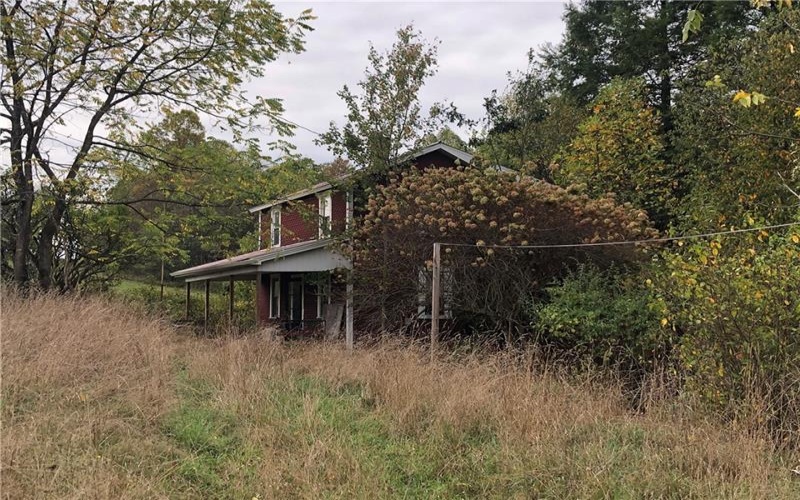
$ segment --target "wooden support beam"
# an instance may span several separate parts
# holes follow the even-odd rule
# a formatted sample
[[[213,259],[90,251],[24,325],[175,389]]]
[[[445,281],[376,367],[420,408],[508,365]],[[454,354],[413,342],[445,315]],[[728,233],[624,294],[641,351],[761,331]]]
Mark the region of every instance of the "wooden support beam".
[[[204,312],[204,330],[207,331],[209,322],[210,312],[210,280],[205,280],[205,289]]]
[[[353,279],[352,275],[353,271],[351,270],[348,274],[346,289],[346,311],[345,328],[346,348],[352,350],[354,347],[354,328],[353,295]]]
[[[232,275],[229,279],[229,321],[231,325],[233,325],[234,313],[234,280]]]
[[[185,320],[189,321],[190,317],[190,310],[191,288],[191,282],[186,281],[186,289],[185,312]]]
[[[435,357],[435,353],[439,339],[440,299],[440,282],[441,266],[440,243],[433,243],[432,288],[431,319],[431,343],[430,348],[432,361]]]

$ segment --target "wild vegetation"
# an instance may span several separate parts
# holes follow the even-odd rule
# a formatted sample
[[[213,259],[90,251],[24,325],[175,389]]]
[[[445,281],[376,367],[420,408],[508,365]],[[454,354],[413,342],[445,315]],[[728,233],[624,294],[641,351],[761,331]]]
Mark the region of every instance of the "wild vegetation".
[[[8,497],[227,498],[322,497],[373,498],[531,497],[792,498],[800,493],[800,484],[789,470],[797,464],[762,433],[737,421],[722,423],[695,413],[691,399],[674,399],[656,375],[648,379],[646,403],[640,412],[632,412],[621,383],[604,371],[572,369],[533,350],[453,354],[431,363],[425,350],[389,340],[348,353],[341,345],[270,342],[259,336],[200,338],[173,328],[164,320],[103,299],[41,295],[24,298],[6,288],[3,295],[2,340],[3,495]]]
[[[262,122],[289,134],[277,99],[245,100],[243,84],[282,54],[301,52],[311,13],[287,19],[266,2],[153,2],[0,2],[3,47],[2,110],[11,123],[0,134],[10,153],[2,174],[1,278],[21,288],[3,294],[3,488],[13,496],[196,496],[471,496],[790,497],[800,495],[796,473],[800,428],[800,12],[786,0],[752,2],[580,1],[565,7],[566,34],[559,43],[530,50],[530,66],[485,99],[484,117],[470,121],[447,103],[423,109],[419,92],[437,72],[437,47],[411,25],[398,30],[397,42],[385,52],[370,46],[369,66],[358,88],[341,90],[348,114],[318,139],[339,157],[326,168],[296,154],[283,140],[264,153],[251,135]],[[366,333],[391,339],[347,353],[332,345],[278,344],[257,336],[200,338],[97,297],[41,295],[39,291],[108,291],[139,307],[182,315],[182,294],[168,288],[163,302],[156,290],[120,280],[123,271],[151,275],[253,249],[259,236],[243,208],[349,171],[359,210],[342,246],[355,257],[357,315]],[[462,322],[450,321],[447,358],[428,363],[411,341],[416,318],[425,318],[432,242],[444,243],[444,310]],[[476,156],[471,165],[448,170],[406,165],[407,153],[431,138],[456,143]],[[90,117],[78,143],[65,145],[66,159],[56,164],[43,149],[71,113]],[[252,321],[252,291],[239,285],[234,295],[240,327]],[[212,116],[233,131],[234,143],[212,137],[201,123]],[[466,141],[444,125],[472,126]],[[147,125],[136,119],[135,108],[159,117]],[[658,235],[660,244],[640,245]]]

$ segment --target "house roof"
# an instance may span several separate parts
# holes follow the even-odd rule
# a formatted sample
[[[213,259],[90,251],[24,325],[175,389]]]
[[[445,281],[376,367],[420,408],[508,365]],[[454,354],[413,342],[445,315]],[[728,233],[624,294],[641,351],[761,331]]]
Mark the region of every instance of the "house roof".
[[[331,243],[332,239],[322,239],[303,242],[275,248],[260,250],[176,271],[169,275],[173,277],[185,279],[210,276],[236,269],[246,269],[251,268],[252,272],[257,272],[256,268],[265,262],[272,261],[326,247]]]
[[[441,152],[453,159],[458,160],[464,164],[470,164],[474,156],[467,152],[439,141],[423,148],[412,152],[405,157],[404,157],[403,161],[410,161],[435,152]]]
[[[307,196],[325,191],[332,188],[332,184],[329,182],[321,182],[309,188],[295,192],[284,197],[250,208],[248,212],[254,213],[271,207],[285,202],[299,199]]]
[[[406,162],[415,160],[423,156],[436,152],[440,152],[453,159],[465,164],[470,164],[474,156],[464,151],[439,141],[423,148],[410,153],[402,158],[400,162]],[[270,208],[276,205],[299,199],[331,189],[334,186],[329,182],[322,182],[303,190],[292,193],[284,197],[267,202],[250,208],[248,212],[253,213]],[[350,174],[346,174],[335,179],[338,181],[344,180],[350,177]]]

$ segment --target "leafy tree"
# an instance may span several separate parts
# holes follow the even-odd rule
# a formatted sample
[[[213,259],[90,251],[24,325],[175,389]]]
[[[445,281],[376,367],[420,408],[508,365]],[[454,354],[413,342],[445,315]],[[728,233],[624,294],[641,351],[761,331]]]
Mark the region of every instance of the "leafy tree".
[[[555,168],[554,176],[561,184],[583,184],[592,196],[601,196],[610,192],[614,192],[619,200],[647,210],[649,216],[663,228],[666,224],[673,196],[672,191],[676,181],[674,172],[661,160],[664,147],[663,139],[659,132],[660,122],[657,113],[645,103],[643,83],[633,80],[625,81],[617,80],[602,89],[593,106],[593,114],[580,124],[577,136],[566,149],[559,164]]]
[[[241,251],[241,241],[247,234],[256,234],[255,219],[242,213],[248,207],[319,181],[320,172],[311,159],[290,156],[266,165],[258,150],[252,147],[240,151],[228,143],[205,135],[205,130],[194,111],[184,110],[175,113],[169,111],[161,122],[128,142],[136,147],[140,155],[116,154],[109,158],[109,173],[115,184],[108,194],[104,194],[96,201],[103,204],[107,198],[127,207],[131,240],[155,228],[162,232],[161,255],[169,266],[199,264]]]
[[[676,127],[673,143],[676,150],[676,160],[686,171],[685,184],[688,194],[681,204],[679,212],[687,227],[713,229],[739,223],[748,217],[764,222],[782,222],[792,216],[798,199],[791,191],[798,192],[800,182],[797,157],[800,150],[800,122],[795,115],[800,104],[800,90],[792,81],[800,71],[800,62],[790,48],[800,45],[800,12],[796,9],[784,9],[764,19],[755,33],[712,54],[708,61],[698,66],[682,86],[676,109]],[[743,94],[762,97],[757,106],[743,107]]]
[[[31,267],[36,269],[39,285],[48,290],[53,284],[53,265],[59,259],[54,246],[63,228],[65,213],[95,187],[93,176],[96,154],[105,148],[139,152],[120,142],[102,131],[135,126],[135,114],[151,112],[165,107],[188,107],[217,118],[238,135],[259,118],[280,113],[281,107],[278,100],[246,97],[242,85],[245,78],[264,75],[264,66],[285,52],[301,52],[310,14],[307,10],[296,19],[286,19],[263,0],[217,2],[209,1],[84,2],[75,0],[28,2],[0,2],[0,28],[2,32],[4,66],[0,102],[11,127],[2,131],[2,141],[9,146],[13,193],[2,205],[13,206],[13,278],[19,285],[29,284]],[[58,161],[47,153],[49,144],[63,142],[58,134],[59,124],[80,119],[85,125],[73,128],[79,138]]]
[[[694,243],[677,252],[666,252],[662,256],[664,266],[652,282],[653,291],[660,299],[662,326],[678,338],[678,359],[685,371],[687,389],[729,416],[746,421],[756,421],[762,429],[766,427],[783,445],[797,443],[800,426],[800,393],[797,382],[800,371],[800,279],[800,229],[771,233],[763,231],[742,235],[734,239],[716,239]]]
[[[397,30],[397,40],[389,50],[382,54],[371,44],[368,56],[369,65],[365,71],[365,77],[358,85],[360,92],[355,94],[347,85],[337,94],[344,102],[348,110],[346,124],[341,127],[332,122],[328,131],[318,139],[318,143],[329,147],[334,154],[345,157],[358,166],[376,173],[384,173],[397,164],[403,154],[414,148],[426,134],[435,130],[445,112],[452,110],[437,104],[425,115],[419,102],[419,93],[426,81],[437,72],[437,45],[427,42],[412,24]]]
[[[541,179],[551,180],[550,165],[556,155],[576,134],[578,125],[586,114],[570,97],[556,93],[549,82],[544,69],[533,63],[531,69],[511,80],[509,90],[501,96],[495,91],[484,103],[486,114],[484,121],[486,132],[484,136],[475,140],[479,154],[493,163],[518,170]]]
[[[612,261],[636,258],[630,246],[600,247],[590,252],[577,249],[505,251],[490,245],[531,245],[564,244],[642,238],[653,235],[644,212],[617,204],[609,198],[594,199],[532,178],[498,172],[491,168],[454,168],[431,168],[421,171],[413,168],[394,178],[370,197],[361,223],[356,226],[353,246],[358,314],[363,320],[400,327],[417,314],[420,295],[428,288],[420,283],[428,272],[433,242],[475,245],[468,247],[446,247],[443,254],[452,309],[459,318],[472,318],[472,328],[486,327],[482,332],[515,330],[527,323],[528,299],[541,294],[541,288],[573,265],[590,258],[604,266]],[[383,314],[387,315],[384,321],[376,320]],[[391,304],[389,310],[381,306]]]
[[[469,151],[471,148],[468,143],[461,138],[458,134],[448,126],[445,126],[436,133],[430,133],[423,137],[421,141],[422,144],[431,144],[436,142],[440,142],[457,148],[462,150]]]
[[[563,40],[558,46],[545,48],[542,54],[545,63],[554,73],[559,89],[583,103],[588,103],[598,96],[601,89],[615,78],[644,78],[647,84],[649,103],[657,107],[662,117],[663,130],[668,131],[672,129],[672,101],[676,81],[680,80],[690,68],[705,58],[709,47],[747,31],[756,21],[759,13],[749,8],[748,2],[705,1],[698,4],[669,0],[621,1],[585,0],[568,6],[565,14],[566,30]],[[683,42],[683,22],[690,10],[698,11],[706,20],[708,29]]]

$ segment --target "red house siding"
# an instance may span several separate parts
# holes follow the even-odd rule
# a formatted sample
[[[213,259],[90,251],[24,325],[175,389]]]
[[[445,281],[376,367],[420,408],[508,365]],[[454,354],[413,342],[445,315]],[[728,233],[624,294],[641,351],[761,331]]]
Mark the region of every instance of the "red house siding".
[[[332,227],[334,234],[342,233],[346,228],[347,210],[347,196],[345,192],[336,191],[331,195],[332,201],[331,213],[332,219]]]
[[[451,167],[455,166],[456,160],[440,152],[433,152],[418,158],[414,161],[415,165],[420,169],[424,169],[432,166],[435,167]]]
[[[313,320],[317,318],[317,302],[316,287],[311,283],[306,282],[304,286],[304,291],[303,298],[304,303],[303,305],[304,309],[303,320]]]
[[[283,204],[281,207],[281,245],[284,246],[296,243],[317,239],[319,228],[318,220],[319,203],[316,195],[311,195],[299,200]]]
[[[256,280],[256,311],[257,321],[259,325],[264,325],[268,324],[270,320],[269,316],[270,298],[270,279],[268,274],[262,274],[258,273]]]

